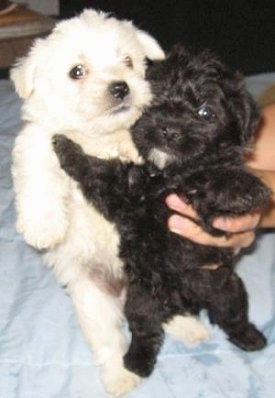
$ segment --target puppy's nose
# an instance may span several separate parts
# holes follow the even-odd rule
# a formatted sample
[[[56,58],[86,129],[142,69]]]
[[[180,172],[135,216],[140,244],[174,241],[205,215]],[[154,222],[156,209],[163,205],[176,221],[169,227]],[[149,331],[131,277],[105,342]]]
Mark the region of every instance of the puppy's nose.
[[[126,82],[122,81],[118,81],[111,83],[109,86],[109,91],[112,96],[116,98],[121,100],[125,98],[129,93],[129,87]]]
[[[169,140],[173,140],[177,139],[177,138],[179,134],[177,130],[173,128],[165,127],[166,128],[162,128],[161,133],[164,139]]]

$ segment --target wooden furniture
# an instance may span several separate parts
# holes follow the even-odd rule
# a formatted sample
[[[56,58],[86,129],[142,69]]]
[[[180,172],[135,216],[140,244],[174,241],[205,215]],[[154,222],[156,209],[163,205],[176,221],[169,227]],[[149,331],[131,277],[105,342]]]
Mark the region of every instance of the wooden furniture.
[[[16,58],[20,57],[26,54],[34,38],[44,36],[50,32],[54,25],[54,20],[48,16],[42,15],[23,6],[12,2],[8,2],[7,7],[2,10],[0,8],[0,68],[8,68],[15,62]]]

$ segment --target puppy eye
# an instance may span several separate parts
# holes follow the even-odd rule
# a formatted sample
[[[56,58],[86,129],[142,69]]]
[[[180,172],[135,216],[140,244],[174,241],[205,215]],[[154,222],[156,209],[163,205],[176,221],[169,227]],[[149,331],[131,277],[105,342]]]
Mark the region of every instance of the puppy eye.
[[[133,62],[131,57],[130,56],[126,56],[123,61],[124,63],[128,68],[133,69]]]
[[[146,57],[144,60],[144,63],[145,69],[148,69],[154,65],[153,61]]]
[[[71,69],[69,73],[70,78],[75,79],[82,79],[86,74],[86,68],[82,65],[77,65]]]
[[[215,119],[216,117],[215,113],[212,110],[209,106],[203,105],[198,110],[198,115],[202,118],[207,121],[211,121]]]

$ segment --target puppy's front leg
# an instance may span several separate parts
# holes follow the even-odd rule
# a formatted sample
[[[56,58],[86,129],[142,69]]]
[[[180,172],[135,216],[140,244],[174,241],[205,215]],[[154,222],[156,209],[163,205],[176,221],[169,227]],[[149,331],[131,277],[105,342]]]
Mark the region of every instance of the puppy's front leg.
[[[217,217],[237,217],[267,205],[270,198],[270,190],[255,176],[242,168],[234,168],[230,169],[222,168],[210,168],[203,172],[198,172],[193,174],[185,186],[187,199],[193,206],[200,217],[200,222],[204,229],[216,236],[224,233],[217,230],[212,227],[213,220]]]
[[[53,138],[53,147],[59,160],[61,168],[71,177],[78,182],[85,198],[95,206],[108,219],[113,221],[117,213],[121,213],[121,208],[126,200],[125,195],[128,191],[130,178],[128,174],[128,165],[117,159],[111,159],[107,160],[87,155],[80,146],[70,139],[63,135],[55,135]],[[131,177],[139,173],[139,166],[131,164],[130,168],[138,173],[131,173]]]
[[[13,160],[12,171],[14,184],[17,215],[17,228],[18,232],[22,233],[27,243],[38,249],[45,249],[53,246],[61,242],[65,237],[68,225],[67,210],[66,203],[70,193],[69,186],[69,178],[62,173],[51,145],[51,139],[47,132],[43,131],[39,126],[31,125],[22,130],[20,134],[16,140],[13,152]]]
[[[89,160],[88,155],[85,155],[80,145],[68,138],[64,135],[60,134],[61,135],[54,135],[52,139],[52,143],[60,164],[61,168],[71,177],[78,182],[82,182],[84,184],[85,182],[89,183],[88,178],[90,173]]]

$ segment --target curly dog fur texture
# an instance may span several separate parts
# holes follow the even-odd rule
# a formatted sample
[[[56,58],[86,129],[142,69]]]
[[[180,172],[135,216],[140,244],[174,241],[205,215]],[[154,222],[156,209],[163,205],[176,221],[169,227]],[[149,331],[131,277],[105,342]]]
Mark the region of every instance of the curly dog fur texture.
[[[87,203],[76,183],[66,175],[61,169],[51,144],[51,137],[61,131],[84,148],[86,153],[101,158],[126,158],[134,162],[140,161],[137,150],[132,141],[129,129],[140,116],[144,108],[151,100],[150,84],[145,80],[146,59],[159,60],[164,58],[164,52],[154,38],[129,21],[121,20],[103,12],[87,9],[75,17],[58,22],[48,37],[36,39],[27,55],[16,63],[11,70],[11,78],[18,94],[22,99],[22,127],[15,141],[12,169],[17,217],[17,231],[21,233],[26,243],[41,251],[44,261],[53,271],[60,284],[66,287],[69,294],[83,334],[92,351],[94,360],[100,367],[102,379],[106,390],[114,395],[124,394],[135,387],[140,381],[139,377],[125,368],[123,358],[128,346],[128,339],[123,330],[124,316],[123,312],[124,296],[122,286],[124,275],[122,262],[118,255],[119,235],[114,225],[104,218],[97,209]]]
[[[147,73],[155,99],[132,129],[133,140],[145,161],[142,165],[124,163],[119,160],[102,160],[86,155],[79,146],[64,136],[55,136],[53,143],[62,168],[79,183],[85,197],[103,213],[107,219],[115,223],[121,236],[120,247],[120,256],[123,261],[129,284],[125,310],[132,336],[131,345],[123,360],[127,368],[143,377],[148,376],[152,372],[164,335],[162,324],[177,314],[198,314],[201,309],[207,309],[211,322],[218,325],[227,333],[229,340],[244,350],[252,351],[265,347],[266,339],[248,319],[248,302],[244,284],[234,271],[233,251],[229,249],[203,246],[168,232],[166,223],[169,213],[164,200],[169,193],[176,192],[192,204],[199,216],[199,221],[205,230],[217,235],[223,233],[211,227],[213,218],[220,216],[237,216],[267,204],[270,194],[268,188],[245,168],[243,158],[254,135],[260,119],[257,107],[245,88],[241,75],[232,72],[207,51],[193,57],[180,46],[176,46],[167,58],[153,66]]]

